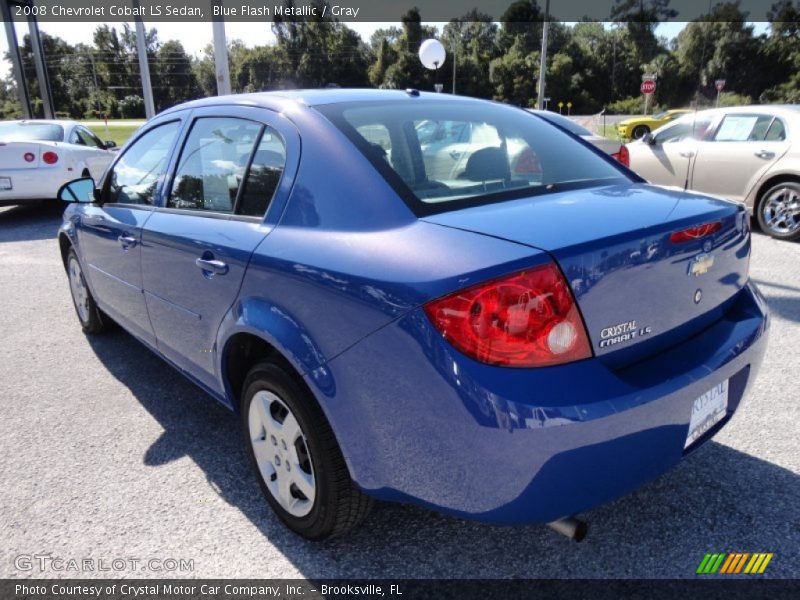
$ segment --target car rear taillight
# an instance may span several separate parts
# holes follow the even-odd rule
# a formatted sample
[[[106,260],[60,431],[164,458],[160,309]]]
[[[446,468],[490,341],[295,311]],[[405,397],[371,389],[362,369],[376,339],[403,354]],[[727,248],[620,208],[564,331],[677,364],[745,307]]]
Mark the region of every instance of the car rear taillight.
[[[59,159],[58,155],[54,152],[50,151],[47,151],[42,154],[42,160],[47,164],[51,165],[56,163]]]
[[[610,155],[626,167],[630,167],[630,156],[629,151],[625,145],[621,145],[619,151]]]
[[[23,156],[24,160],[29,163],[34,161],[35,159],[35,155],[31,152],[26,152]]]
[[[699,239],[712,234],[720,230],[722,226],[721,220],[688,228],[684,230],[672,233],[669,238],[672,243],[681,243]]]
[[[434,325],[451,344],[468,356],[484,363],[513,367],[535,367],[560,364],[591,357],[591,347],[576,304],[565,278],[553,262],[468,288],[427,303],[423,308]]]

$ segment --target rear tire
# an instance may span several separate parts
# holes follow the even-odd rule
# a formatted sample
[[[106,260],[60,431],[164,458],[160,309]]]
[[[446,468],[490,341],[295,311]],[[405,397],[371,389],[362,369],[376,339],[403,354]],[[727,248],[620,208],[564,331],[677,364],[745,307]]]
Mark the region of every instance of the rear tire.
[[[632,133],[632,137],[634,140],[642,138],[646,134],[650,132],[650,128],[645,125],[638,125],[633,129]]]
[[[93,334],[102,332],[105,328],[101,313],[86,283],[81,266],[74,248],[70,248],[67,258],[67,271],[72,299],[80,323],[84,333]]]
[[[756,215],[761,230],[772,237],[778,239],[791,241],[800,239],[800,181],[783,181],[768,189],[762,196],[757,208]]]
[[[359,525],[369,512],[373,501],[355,487],[334,434],[322,411],[310,393],[289,369],[274,362],[265,361],[257,364],[249,372],[244,382],[241,406],[242,428],[249,457],[265,498],[278,517],[290,529],[308,540],[319,541],[344,534]]]

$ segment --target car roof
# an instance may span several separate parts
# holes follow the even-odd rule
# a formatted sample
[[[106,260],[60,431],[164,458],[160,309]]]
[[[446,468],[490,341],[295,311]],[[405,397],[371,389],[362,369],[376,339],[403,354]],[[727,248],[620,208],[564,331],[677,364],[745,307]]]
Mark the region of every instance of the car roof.
[[[171,108],[160,114],[167,114],[174,111],[212,106],[227,105],[256,106],[278,110],[282,109],[288,104],[311,107],[332,104],[400,100],[412,101],[421,98],[432,101],[447,102],[487,102],[483,100],[464,96],[421,91],[414,89],[402,90],[328,88],[324,89],[310,89],[286,90],[217,96],[195,100]]]

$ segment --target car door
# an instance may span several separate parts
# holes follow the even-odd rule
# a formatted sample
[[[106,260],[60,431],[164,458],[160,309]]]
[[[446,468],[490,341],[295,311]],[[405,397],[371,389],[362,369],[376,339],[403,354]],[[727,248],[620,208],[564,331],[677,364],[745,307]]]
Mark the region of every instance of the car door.
[[[691,177],[691,189],[743,202],[752,187],[772,165],[788,151],[789,145],[783,120],[770,114],[739,111],[725,115],[715,131],[713,138],[698,145],[697,154]]]
[[[185,136],[180,153],[173,161],[173,173],[164,196],[164,205],[155,210],[143,232],[143,271],[145,298],[159,349],[165,356],[210,389],[221,392],[215,370],[216,354],[215,339],[220,323],[236,299],[248,263],[255,248],[272,228],[263,218],[283,175],[288,145],[299,158],[299,140],[293,126],[284,118],[264,109],[224,107],[224,114],[217,108],[194,110],[192,124]]]
[[[141,228],[150,216],[181,124],[179,118],[153,125],[140,135],[119,157],[106,176],[100,195],[100,203],[87,206],[77,225],[77,236],[86,273],[99,307],[135,335],[151,344],[155,344],[155,338],[148,316],[142,288],[141,253]]]
[[[649,142],[645,141],[637,142],[629,146],[631,168],[648,181],[657,185],[686,187],[690,174],[691,165],[696,154],[699,141],[707,135],[712,123],[713,117],[709,115],[699,115],[696,119],[694,116],[684,117],[674,123],[657,131]]]
[[[93,133],[83,126],[77,126],[76,131],[77,135],[85,149],[84,158],[91,175],[97,179],[101,176],[114,156],[110,151],[105,148],[105,144]]]

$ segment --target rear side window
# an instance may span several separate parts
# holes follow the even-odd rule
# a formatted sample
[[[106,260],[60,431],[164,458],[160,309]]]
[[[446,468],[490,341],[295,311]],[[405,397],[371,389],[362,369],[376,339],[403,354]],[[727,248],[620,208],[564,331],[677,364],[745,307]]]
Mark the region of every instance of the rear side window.
[[[317,108],[352,141],[417,214],[426,214],[542,193],[560,188],[594,185],[601,181],[630,181],[616,166],[559,129],[521,109],[499,104],[462,101],[427,100],[421,99],[324,105]]]
[[[183,147],[167,204],[171,208],[233,213],[235,201],[251,155],[262,128],[261,124],[239,118],[198,118],[194,123]]]
[[[768,129],[774,118],[769,115],[737,114],[735,115],[726,115],[723,119],[714,137],[714,141],[763,141],[766,135]]]
[[[269,126],[265,127],[250,166],[236,210],[237,214],[260,217],[264,215],[269,204],[275,193],[282,177],[286,160],[285,144],[277,132]]]

